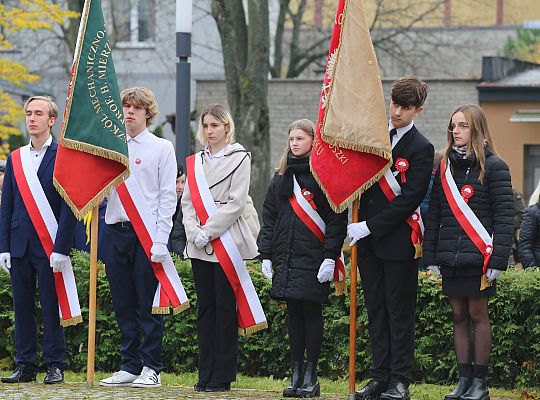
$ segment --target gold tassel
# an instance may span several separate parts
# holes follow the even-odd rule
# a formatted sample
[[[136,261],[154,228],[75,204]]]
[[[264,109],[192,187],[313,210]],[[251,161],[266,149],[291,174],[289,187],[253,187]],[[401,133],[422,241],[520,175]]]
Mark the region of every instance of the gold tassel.
[[[415,254],[414,259],[416,259],[422,257],[423,253],[423,248],[422,244],[418,243],[416,244],[414,244],[415,250]]]
[[[492,282],[488,282],[487,279],[487,277],[484,273],[481,277],[480,290],[484,290],[492,286]]]
[[[173,308],[173,315],[176,315],[183,311],[188,309],[189,307],[190,309],[190,305],[189,301],[185,301],[187,302],[181,304],[178,306]]]
[[[238,328],[238,333],[242,336],[249,335],[261,330],[266,329],[268,328],[268,324],[266,320],[264,322],[245,328]]]
[[[347,295],[348,291],[346,280],[345,279],[341,281],[334,281],[335,293],[336,296],[345,295]]]
[[[75,317],[60,321],[60,324],[62,327],[73,326],[83,321],[82,316],[83,315],[80,315]]]
[[[152,314],[159,314],[161,315],[170,314],[170,310],[169,307],[152,307]]]

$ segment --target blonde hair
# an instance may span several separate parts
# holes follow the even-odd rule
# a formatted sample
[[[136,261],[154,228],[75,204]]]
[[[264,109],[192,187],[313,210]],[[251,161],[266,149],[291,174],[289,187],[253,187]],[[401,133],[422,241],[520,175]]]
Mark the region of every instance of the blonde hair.
[[[29,104],[33,101],[36,100],[41,100],[46,102],[48,106],[49,113],[49,117],[52,118],[57,118],[59,114],[59,112],[58,108],[56,104],[52,98],[48,96],[38,95],[40,96],[33,96],[27,99],[25,103],[24,104],[24,111],[26,112]]]
[[[458,112],[462,112],[471,130],[471,137],[466,149],[467,155],[474,154],[475,158],[478,163],[480,170],[478,181],[482,184],[485,173],[485,148],[489,149],[492,154],[496,154],[488,127],[487,119],[481,107],[474,104],[471,104],[458,107],[452,114],[452,118]],[[453,135],[451,127],[452,123],[451,117],[447,130],[447,147],[444,158],[446,164],[454,143]]]
[[[198,129],[196,136],[199,142],[205,146],[207,146],[208,142],[206,137],[204,133],[203,124],[204,117],[207,115],[210,115],[216,119],[221,123],[229,127],[229,131],[226,135],[225,139],[226,143],[233,143],[235,136],[235,127],[233,119],[230,111],[228,107],[222,104],[217,103],[215,104],[211,104],[204,108],[201,113],[199,120],[199,124]]]
[[[540,197],[540,181],[539,181],[535,189],[531,195],[530,200],[529,198],[528,206],[531,206],[539,203]]]
[[[158,108],[154,93],[150,89],[143,87],[135,87],[122,90],[120,94],[121,98],[122,106],[124,106],[128,103],[142,108],[146,110],[146,126],[150,125],[158,114]]]
[[[299,129],[310,135],[310,136],[314,137],[316,128],[314,123],[308,119],[300,119],[293,122],[289,125],[287,138],[294,129]],[[279,175],[283,175],[287,166],[288,159],[292,154],[290,147],[288,139],[287,142],[278,164],[277,171]]]

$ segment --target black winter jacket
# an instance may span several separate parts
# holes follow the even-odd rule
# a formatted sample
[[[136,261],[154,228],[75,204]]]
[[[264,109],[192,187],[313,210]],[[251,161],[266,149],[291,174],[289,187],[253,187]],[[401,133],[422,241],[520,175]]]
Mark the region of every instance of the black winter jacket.
[[[488,232],[493,235],[493,252],[487,268],[502,270],[506,269],[513,239],[513,197],[509,170],[507,165],[502,159],[486,150],[485,174],[482,185],[478,180],[480,170],[474,158],[460,159],[454,151],[450,155],[453,177],[459,191],[466,184],[473,186],[474,193],[468,204]],[[426,265],[440,265],[443,276],[478,276],[482,274],[483,256],[461,227],[452,212],[443,191],[439,167],[436,173],[428,213],[424,238],[424,258]]]
[[[535,204],[526,209],[523,215],[518,249],[520,262],[522,263],[523,267],[531,267],[540,266],[540,204]]]
[[[328,301],[329,283],[320,284],[317,279],[317,274],[322,261],[327,258],[335,260],[339,257],[346,233],[347,217],[347,211],[337,214],[332,211],[324,195],[316,182],[309,169],[309,157],[289,159],[288,166],[283,175],[275,174],[270,184],[263,207],[263,224],[258,237],[258,247],[261,259],[268,259],[272,261],[274,272],[271,295],[274,299],[289,299],[306,300],[323,303]],[[313,200],[316,206],[316,210],[326,224],[325,240],[322,245],[319,240],[297,216],[289,203],[289,197],[293,195],[293,173],[302,189],[306,189],[313,193]]]

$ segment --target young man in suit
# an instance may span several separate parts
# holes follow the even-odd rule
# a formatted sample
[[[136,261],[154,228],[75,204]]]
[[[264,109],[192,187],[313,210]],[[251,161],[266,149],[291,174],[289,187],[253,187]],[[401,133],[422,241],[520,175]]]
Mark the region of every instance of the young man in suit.
[[[70,209],[53,186],[53,173],[58,145],[51,135],[51,128],[58,117],[58,107],[48,96],[34,96],[27,100],[24,107],[26,115],[26,127],[30,137],[29,150],[32,166],[36,173],[44,193],[58,222],[58,229],[54,243],[54,248],[49,260],[32,221],[28,210],[16,180],[12,155],[8,156],[3,186],[0,216],[0,265],[11,277],[15,317],[16,370],[9,376],[1,379],[5,383],[33,382],[36,378],[37,366],[37,320],[35,300],[36,284],[36,276],[39,283],[39,292],[43,323],[43,339],[42,344],[43,360],[47,367],[47,374],[43,382],[48,384],[61,383],[66,365],[64,359],[66,350],[63,330],[59,318],[59,308],[53,271],[59,272],[67,265],[75,228],[76,220]]]
[[[356,394],[356,399],[409,400],[410,373],[414,359],[414,335],[418,269],[419,243],[414,244],[412,238],[413,227],[412,218],[425,195],[431,176],[434,151],[433,146],[414,126],[414,118],[422,112],[427,93],[427,85],[417,77],[409,76],[394,82],[391,91],[389,128],[394,164],[391,169],[394,187],[398,185],[400,192],[396,195],[389,194],[380,181],[362,194],[359,207],[359,222],[348,225],[348,234],[352,240],[351,244],[358,242],[359,259],[358,264],[364,290],[364,295],[369,321],[369,331],[372,353],[372,363],[370,369],[371,381]]]

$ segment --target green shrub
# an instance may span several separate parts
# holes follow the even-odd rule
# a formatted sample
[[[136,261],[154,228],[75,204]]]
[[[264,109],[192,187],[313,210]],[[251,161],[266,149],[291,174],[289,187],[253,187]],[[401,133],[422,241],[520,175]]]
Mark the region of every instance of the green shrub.
[[[511,269],[502,275],[498,284],[498,295],[490,301],[490,313],[493,330],[492,371],[489,383],[508,387],[521,386],[538,386],[540,382],[540,295],[540,270],[519,271]],[[422,271],[419,278],[416,326],[415,366],[413,374],[415,380],[431,383],[449,383],[455,380],[456,372],[452,333],[451,311],[446,297],[442,293],[440,279]],[[289,359],[287,329],[287,314],[285,304],[269,299],[270,284],[262,274],[258,264],[250,263],[250,272],[268,319],[269,329],[239,339],[239,371],[248,375],[274,376],[281,379],[289,374]],[[196,371],[197,364],[196,310],[197,302],[190,264],[175,257],[174,260],[192,306],[177,316],[165,315],[165,334],[163,342],[163,358],[166,372]],[[331,295],[329,304],[324,307],[325,330],[323,347],[319,365],[320,375],[332,378],[343,377],[348,373],[349,325],[349,297]],[[115,319],[103,266],[101,265],[98,276],[96,345],[95,366],[97,370],[113,371],[119,368],[119,332]],[[73,252],[73,262],[84,319],[83,323],[66,329],[67,361],[72,371],[85,371],[87,357],[88,285],[89,255],[84,252]],[[10,368],[15,351],[13,338],[14,326],[9,276],[0,274],[0,368]],[[366,378],[369,368],[369,342],[367,332],[367,318],[360,285],[358,289],[357,356],[358,379]]]

